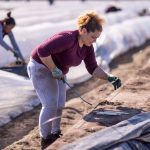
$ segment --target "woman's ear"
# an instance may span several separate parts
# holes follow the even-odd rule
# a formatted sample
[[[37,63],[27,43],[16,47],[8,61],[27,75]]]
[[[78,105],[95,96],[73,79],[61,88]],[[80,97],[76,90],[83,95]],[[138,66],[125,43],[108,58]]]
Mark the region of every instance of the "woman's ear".
[[[87,32],[86,28],[80,28],[79,31],[81,35],[82,33],[82,35],[87,33]]]

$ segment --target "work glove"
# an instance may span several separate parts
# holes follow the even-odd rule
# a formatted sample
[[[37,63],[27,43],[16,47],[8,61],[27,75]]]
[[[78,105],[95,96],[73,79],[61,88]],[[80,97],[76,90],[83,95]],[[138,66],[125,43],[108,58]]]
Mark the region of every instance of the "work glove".
[[[109,74],[107,79],[111,84],[112,82],[113,87],[114,85],[114,90],[119,89],[117,88],[121,87],[121,80],[117,77],[111,74]]]
[[[63,73],[59,68],[55,67],[56,68],[52,69],[51,73],[52,71],[52,77],[56,79],[60,79],[58,80],[64,79],[64,77]]]
[[[13,52],[15,59],[16,57],[16,64],[19,65],[21,64],[21,61],[19,60],[19,56],[17,52],[14,50],[12,50],[12,54]]]
[[[16,64],[19,65],[26,65],[25,60],[22,60],[19,55],[17,51],[13,50],[10,51],[14,54],[14,56],[16,59]],[[21,60],[19,60],[20,57]]]

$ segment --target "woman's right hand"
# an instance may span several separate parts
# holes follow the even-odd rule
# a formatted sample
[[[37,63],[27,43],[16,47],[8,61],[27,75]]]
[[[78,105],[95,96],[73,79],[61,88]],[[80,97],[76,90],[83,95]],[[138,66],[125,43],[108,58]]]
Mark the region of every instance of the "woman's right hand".
[[[64,79],[64,77],[63,72],[58,68],[56,67],[50,71],[52,72],[52,77],[56,79],[60,79],[58,80]]]

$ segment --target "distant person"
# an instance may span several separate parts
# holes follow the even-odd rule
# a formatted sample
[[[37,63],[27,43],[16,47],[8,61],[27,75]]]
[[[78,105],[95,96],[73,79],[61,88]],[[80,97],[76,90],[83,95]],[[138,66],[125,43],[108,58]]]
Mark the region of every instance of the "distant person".
[[[14,36],[12,30],[15,26],[16,24],[14,18],[11,17],[11,12],[9,12],[8,11],[7,16],[5,19],[1,20],[0,21],[0,45],[7,50],[11,51],[17,59],[18,61],[18,58],[21,59],[22,63],[25,63],[25,61],[17,44]],[[12,46],[12,47],[9,45],[3,40],[6,35],[8,36],[11,42]]]
[[[150,12],[149,9],[145,8],[143,9],[138,13],[140,17],[141,16],[150,16]]]
[[[100,17],[93,11],[88,12],[83,14],[78,18],[78,29],[70,31],[64,31],[54,35],[43,42],[32,50],[31,57],[27,67],[29,77],[31,80],[42,105],[42,107],[39,118],[39,128],[41,140],[41,145],[43,146],[50,143],[60,137],[61,133],[60,124],[61,119],[62,111],[64,107],[66,99],[66,84],[62,81],[66,79],[66,75],[68,72],[70,67],[74,66],[78,66],[83,60],[86,68],[89,73],[94,77],[102,79],[107,80],[113,84],[116,90],[121,86],[121,80],[117,77],[113,75],[107,73],[102,70],[98,65],[96,61],[93,45],[92,45],[101,34],[102,30],[102,25],[104,20]]]
[[[123,10],[122,9],[112,5],[108,7],[107,7],[105,11],[105,13],[116,12]]]
[[[51,6],[54,2],[54,0],[48,0]]]

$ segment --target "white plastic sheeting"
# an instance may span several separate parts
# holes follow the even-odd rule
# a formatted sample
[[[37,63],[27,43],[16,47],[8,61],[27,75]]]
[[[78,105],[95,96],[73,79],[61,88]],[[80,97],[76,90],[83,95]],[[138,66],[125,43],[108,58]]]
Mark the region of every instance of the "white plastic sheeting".
[[[109,29],[105,30],[104,34],[103,32],[105,38],[102,44],[101,43],[99,44],[100,39],[98,39],[97,43],[97,47],[96,56],[100,56],[102,60],[102,64],[101,65],[106,67],[111,61],[113,59],[120,54],[124,53],[125,52],[134,47],[138,47],[149,39],[150,39],[150,29],[149,31],[150,23],[150,17],[144,17],[140,18],[136,18],[131,21],[131,20],[124,21],[123,23],[117,24],[113,26],[109,27]]]
[[[13,31],[15,36],[17,40],[17,42],[20,48],[22,53],[25,58],[29,57],[32,49],[37,45],[47,38],[58,32],[63,30],[67,30],[76,29],[76,21],[77,20],[73,19],[70,21],[62,21],[58,23],[54,23],[46,22],[41,23],[42,21],[39,21],[39,19],[41,20],[41,18],[37,17],[38,21],[40,22],[39,24],[35,25],[33,24],[37,22],[33,20],[32,24],[33,25],[21,27],[23,26],[17,26]],[[132,12],[120,12],[116,14],[118,15],[104,15],[104,20],[106,17],[106,25],[113,23],[113,24],[124,21],[125,20],[131,18],[137,17],[137,14],[136,14]],[[0,55],[2,59],[0,59],[0,67],[10,63],[14,61],[15,60],[12,54],[9,52],[5,50],[0,46],[1,52],[0,50]],[[10,43],[8,38],[7,37],[3,40],[6,40],[6,42]],[[28,16],[28,23],[30,23],[30,19]],[[44,16],[43,19],[44,17],[47,21],[47,17]],[[58,17],[57,19],[59,19]],[[64,15],[65,17],[65,14]],[[107,23],[108,21],[108,24]]]
[[[45,12],[44,16],[42,16],[42,13],[40,14],[39,15],[41,15],[41,17],[39,17],[37,13],[37,15],[35,16],[30,16],[23,18],[18,18],[17,21],[17,25],[20,26],[26,26],[38,24],[42,24],[42,22],[48,22],[53,24],[58,23],[59,23],[61,19],[61,21],[71,20],[75,20],[78,15],[80,15],[80,11],[81,12],[83,11],[78,8],[78,10],[70,11],[72,10],[65,12],[53,14],[52,12]],[[112,13],[106,15],[102,14],[102,17],[104,17],[106,21],[106,24],[111,25],[115,24],[116,23],[124,21],[126,19],[130,19],[134,17],[138,17],[137,12],[129,11],[121,11],[117,13],[116,14]]]
[[[130,10],[131,11],[127,11],[121,10],[123,11],[120,11],[116,13],[111,13],[104,15],[103,16],[105,20],[106,24],[107,25],[113,25],[124,21],[127,20],[137,17],[138,17],[138,13]]]
[[[88,2],[84,3],[84,5],[80,2],[75,2],[73,3],[74,7],[70,7],[72,6],[72,2],[55,3],[54,7],[50,7],[46,2],[29,2],[31,3],[23,2],[19,2],[19,4],[15,2],[9,2],[10,5],[8,5],[8,2],[0,2],[0,9],[1,7],[0,13],[3,15],[0,17],[5,17],[6,13],[6,10],[12,9],[12,13],[15,19],[16,19],[17,25],[13,31],[16,38],[18,44],[24,57],[27,58],[29,57],[32,49],[41,42],[54,34],[59,32],[63,30],[69,30],[76,29],[76,19],[79,14],[86,10],[93,9],[95,10],[103,16],[106,21],[106,27],[109,25],[113,25],[124,21],[128,19],[131,19],[137,17],[137,13],[142,9],[148,5],[147,2],[141,3],[143,4],[139,3],[136,4],[136,8],[132,7],[130,3],[120,2],[121,3],[116,3],[112,2],[116,5],[120,5],[123,9],[124,10],[117,13],[112,13],[105,15],[102,13],[109,3],[103,2],[100,3],[96,2]],[[6,51],[0,45],[0,67],[15,61],[15,59],[11,53]],[[5,40],[9,43],[9,38],[8,40],[6,36]]]
[[[7,123],[17,116],[22,113],[30,110],[34,107],[39,104],[39,101],[36,96],[35,92],[31,83],[29,80],[23,77],[16,75],[15,74],[2,71],[0,71],[0,111],[0,126]]]

